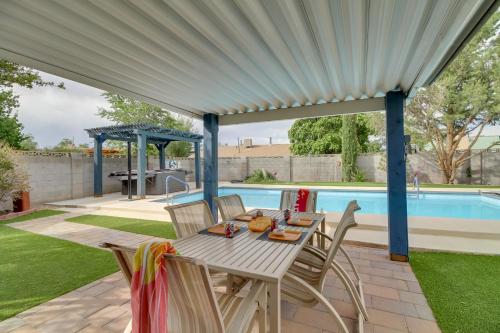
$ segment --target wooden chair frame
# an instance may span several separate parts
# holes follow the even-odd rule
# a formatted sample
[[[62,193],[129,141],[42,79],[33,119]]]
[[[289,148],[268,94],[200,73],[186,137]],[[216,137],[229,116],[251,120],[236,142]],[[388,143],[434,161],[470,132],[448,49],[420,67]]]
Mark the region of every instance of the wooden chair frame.
[[[205,224],[203,225],[200,224],[200,229],[196,231],[198,231],[211,226],[215,224],[215,222],[209,208],[208,203],[204,200],[200,200],[191,202],[170,206],[165,206],[164,209],[169,212],[176,234],[178,238],[182,238],[187,237],[192,235],[192,233],[188,234],[185,232],[183,232],[181,227],[179,227],[183,224],[179,222],[176,214],[176,210],[192,206],[202,205],[204,210],[203,214],[205,215],[204,220]]]
[[[359,332],[363,332],[364,321],[368,320],[362,288],[362,284],[356,269],[346,251],[341,247],[341,243],[345,236],[347,230],[357,225],[354,216],[354,212],[360,209],[356,201],[351,201],[348,205],[341,219],[333,237],[329,236],[317,231],[331,241],[330,248],[326,251],[306,244],[304,251],[309,253],[321,260],[317,263],[298,259],[295,262],[308,266],[309,269],[303,268],[299,265],[294,264],[287,273],[284,281],[294,284],[296,289],[298,285],[305,291],[301,294],[300,290],[295,293],[287,291],[286,287],[282,290],[285,294],[284,298],[296,303],[307,306],[313,306],[317,303],[321,303],[325,305],[328,311],[339,325],[342,333],[348,333],[347,328],[336,311],[322,295],[327,272],[331,269],[337,274],[349,293],[358,312],[358,316]],[[353,283],[348,274],[334,259],[339,250],[343,253],[353,268],[353,271],[358,281],[357,286]]]
[[[257,311],[257,316],[259,328],[259,332],[266,332],[267,326],[267,288],[265,283],[261,281],[254,282],[248,294],[243,298],[233,295],[223,295],[224,301],[218,301],[212,283],[206,264],[202,260],[181,256],[165,255],[168,261],[174,261],[197,266],[200,270],[204,286],[209,296],[209,304],[205,304],[212,313],[217,322],[212,324],[217,327],[216,332],[221,332],[236,333],[249,331],[253,322],[254,315]],[[121,270],[130,286],[133,273],[133,257],[135,253],[135,249],[110,243],[103,243],[100,246],[111,250],[117,261]],[[224,323],[223,316],[223,312],[220,307],[220,302],[227,304],[235,304],[231,299],[239,298],[239,302],[233,311],[228,323]],[[130,333],[132,328],[132,319],[125,328],[124,333]],[[203,332],[188,332],[191,333],[205,333]]]
[[[223,221],[226,221],[233,220],[235,216],[246,213],[246,211],[245,207],[241,198],[238,194],[231,194],[231,195],[216,197],[215,200],[216,202]],[[231,200],[234,199],[237,203],[238,201],[239,206],[241,209],[240,213],[234,216],[229,211],[227,203],[227,202]]]

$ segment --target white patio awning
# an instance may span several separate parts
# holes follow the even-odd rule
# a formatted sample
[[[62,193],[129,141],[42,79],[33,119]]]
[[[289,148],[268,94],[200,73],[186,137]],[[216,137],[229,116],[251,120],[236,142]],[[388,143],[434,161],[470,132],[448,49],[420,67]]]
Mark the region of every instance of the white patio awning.
[[[383,108],[383,97],[386,92],[396,89],[409,93],[433,80],[477,28],[498,5],[496,0],[344,0],[203,0],[142,1],[98,0],[83,1],[79,0],[3,0],[0,7],[0,57],[99,88],[139,98],[170,110],[196,117],[209,113],[221,114],[221,124],[256,121],[254,115],[230,115],[258,111],[261,119],[278,119],[336,113],[379,110]],[[364,100],[364,101],[334,105],[337,101]]]

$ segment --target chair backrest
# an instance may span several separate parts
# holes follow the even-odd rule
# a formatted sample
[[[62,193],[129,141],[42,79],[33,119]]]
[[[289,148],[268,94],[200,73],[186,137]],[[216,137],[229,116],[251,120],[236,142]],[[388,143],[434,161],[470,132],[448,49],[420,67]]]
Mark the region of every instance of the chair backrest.
[[[215,198],[218,207],[223,221],[233,220],[236,216],[247,213],[240,196],[236,194],[231,194],[233,195],[223,196]]]
[[[165,208],[169,213],[176,232],[177,238],[187,237],[215,224],[209,207],[205,199],[193,202],[171,206],[166,206]]]
[[[348,204],[341,218],[339,223],[336,228],[334,234],[332,238],[332,243],[327,251],[327,255],[324,266],[322,270],[321,283],[320,285],[322,285],[326,276],[326,274],[348,230],[349,229],[357,226],[357,223],[355,219],[354,212],[361,209],[358,204],[356,200],[351,200]]]
[[[281,194],[280,206],[280,210],[289,209],[293,211],[297,200],[298,190],[283,190]],[[316,212],[317,194],[319,193],[316,191],[310,191],[307,202],[306,209],[307,212]]]
[[[206,264],[202,261],[187,257],[180,256],[166,255],[165,265],[168,277],[168,314],[167,319],[169,332],[189,333],[194,332],[215,332],[219,333],[224,331],[224,325],[222,317]],[[128,248],[113,244],[107,243],[102,247],[110,248],[117,259],[123,256],[131,259],[130,263],[133,263],[133,258],[135,254],[135,249]],[[117,260],[120,266],[127,279],[129,272],[133,272],[133,265],[127,266],[124,272],[121,260]]]
[[[110,243],[104,243],[99,246],[106,248],[111,250],[119,266],[130,287],[133,273],[133,269],[134,257],[136,249],[131,248]]]

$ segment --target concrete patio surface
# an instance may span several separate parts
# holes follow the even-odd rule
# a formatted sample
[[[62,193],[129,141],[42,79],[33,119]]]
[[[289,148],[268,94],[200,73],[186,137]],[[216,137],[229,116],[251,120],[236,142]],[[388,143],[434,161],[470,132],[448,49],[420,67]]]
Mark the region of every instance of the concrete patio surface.
[[[365,325],[365,333],[400,333],[404,332],[419,333],[429,333],[440,332],[431,311],[409,264],[388,261],[387,251],[368,247],[347,246],[347,248],[359,270],[365,286],[365,294],[370,320]],[[82,333],[99,332],[106,333],[123,331],[130,318],[129,290],[120,272],[118,272],[21,313],[0,323],[0,332],[17,333],[78,332]],[[87,245],[94,246],[104,241],[111,241],[126,245],[133,246],[153,238],[152,237],[64,221],[63,219],[83,213],[79,212],[60,215],[23,222],[10,224],[11,227],[64,239]],[[301,307],[283,301],[282,310],[282,332],[292,333],[297,332],[325,333],[338,331],[334,322],[321,305],[311,308]],[[345,320],[351,332],[355,332],[355,311],[346,290],[334,274],[329,272],[324,293]],[[345,264],[345,258],[338,256],[339,261]]]

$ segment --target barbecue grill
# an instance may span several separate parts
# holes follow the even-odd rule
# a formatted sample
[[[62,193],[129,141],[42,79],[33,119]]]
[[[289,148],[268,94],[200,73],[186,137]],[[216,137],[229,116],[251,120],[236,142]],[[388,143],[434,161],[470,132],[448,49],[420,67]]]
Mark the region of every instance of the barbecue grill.
[[[153,195],[157,195],[166,194],[166,178],[171,175],[184,181],[187,171],[183,169],[158,169],[156,170],[146,170],[145,178],[146,180],[146,194]],[[121,191],[123,195],[128,195],[128,170],[116,171],[110,173],[108,177],[122,182],[122,189]],[[137,170],[131,170],[131,188],[133,196],[137,194]],[[174,192],[182,191],[185,189],[183,185],[178,183],[168,183],[169,193]]]

